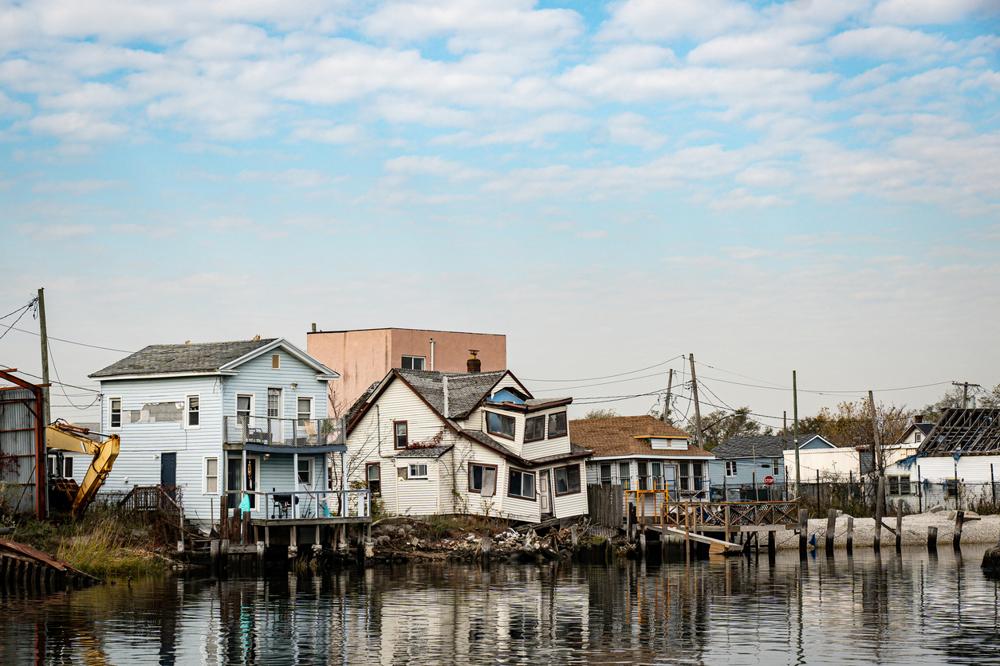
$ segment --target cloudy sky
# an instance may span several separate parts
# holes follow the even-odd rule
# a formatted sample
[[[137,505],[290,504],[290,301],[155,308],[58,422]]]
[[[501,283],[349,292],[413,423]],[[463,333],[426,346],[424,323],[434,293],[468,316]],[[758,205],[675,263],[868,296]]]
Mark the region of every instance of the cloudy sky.
[[[0,285],[0,315],[15,309],[45,285],[51,335],[128,351],[153,343],[283,336],[302,346],[311,321],[326,329],[393,325],[507,332],[510,366],[523,377],[581,381],[532,383],[534,388],[584,397],[643,394],[664,386],[666,363],[623,378],[589,379],[647,367],[690,351],[711,367],[699,368],[720,401],[774,416],[791,407],[789,393],[721,381],[787,386],[794,367],[806,389],[849,391],[913,386],[964,379],[990,385],[1000,382],[1000,57],[1000,3],[995,0],[818,0],[748,3],[725,0],[626,0],[610,3],[461,0],[370,2],[206,0],[6,0],[0,4],[0,233],[5,269]],[[52,342],[62,381],[90,387],[85,376],[123,354]],[[13,330],[0,339],[0,362],[38,373],[37,337]],[[66,406],[90,403],[85,391],[56,394],[56,414],[81,419],[96,413]],[[946,388],[940,385],[880,394],[885,399],[920,406]],[[642,413],[657,401],[649,396],[609,404],[624,413]],[[801,405],[807,412],[849,394],[805,393]],[[38,330],[29,313],[17,328]]]

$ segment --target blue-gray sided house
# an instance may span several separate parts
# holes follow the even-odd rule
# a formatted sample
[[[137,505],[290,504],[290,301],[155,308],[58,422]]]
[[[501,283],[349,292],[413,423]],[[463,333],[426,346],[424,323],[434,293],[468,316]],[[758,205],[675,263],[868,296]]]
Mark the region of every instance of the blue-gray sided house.
[[[731,438],[715,447],[712,452],[717,459],[710,462],[711,474],[715,486],[714,490],[720,493],[723,484],[734,499],[738,498],[739,489],[745,487],[752,490],[753,486],[763,489],[766,477],[772,476],[775,486],[782,486],[786,480],[783,453],[786,448],[791,447],[791,441],[782,436],[774,435],[757,435]]]
[[[244,341],[151,345],[91,375],[101,383],[101,431],[121,436],[121,450],[103,490],[107,492],[127,492],[136,486],[161,485],[176,493],[187,519],[204,525],[217,518],[221,499],[225,493],[230,507],[238,505],[245,490],[255,516],[268,518],[285,491],[294,499],[293,515],[323,515],[331,453],[344,450],[339,422],[328,418],[328,383],[340,375],[283,339],[255,339]]]

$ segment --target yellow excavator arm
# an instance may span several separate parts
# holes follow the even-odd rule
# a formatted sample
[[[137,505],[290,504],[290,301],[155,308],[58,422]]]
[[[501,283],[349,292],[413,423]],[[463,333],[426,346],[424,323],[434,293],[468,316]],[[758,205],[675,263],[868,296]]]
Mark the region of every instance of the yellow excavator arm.
[[[72,510],[74,517],[80,516],[93,499],[111,471],[114,462],[120,452],[120,437],[113,434],[100,441],[95,441],[87,436],[90,430],[59,420],[48,426],[46,430],[46,448],[93,455],[93,458],[87,470],[85,477],[73,499]]]

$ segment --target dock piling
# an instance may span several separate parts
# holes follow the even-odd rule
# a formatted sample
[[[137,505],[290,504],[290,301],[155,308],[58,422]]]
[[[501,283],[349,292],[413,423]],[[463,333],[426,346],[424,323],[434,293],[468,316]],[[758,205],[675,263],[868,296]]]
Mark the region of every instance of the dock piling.
[[[828,512],[828,516],[826,530],[825,546],[826,554],[828,557],[833,555],[834,549],[834,543],[836,527],[837,509],[831,508]]]
[[[896,511],[896,522],[895,545],[896,552],[901,552],[902,540],[902,528],[903,506],[903,500],[898,500],[895,507]]]
[[[956,512],[954,533],[953,540],[953,548],[957,551],[961,549],[961,539],[964,521],[965,512],[961,509]]]
[[[854,530],[854,516],[848,516],[847,519],[846,547],[848,556],[852,556],[853,552]]]
[[[808,511],[805,509],[799,509],[799,550],[800,558],[805,558],[807,550],[808,526]]]
[[[936,552],[937,548],[938,526],[928,526],[927,543],[927,547],[929,552]]]

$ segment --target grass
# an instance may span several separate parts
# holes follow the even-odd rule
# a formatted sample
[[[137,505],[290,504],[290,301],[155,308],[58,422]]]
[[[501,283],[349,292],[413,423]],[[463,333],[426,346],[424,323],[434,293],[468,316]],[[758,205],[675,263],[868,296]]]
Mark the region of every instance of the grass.
[[[11,535],[12,539],[52,554],[57,558],[84,572],[102,578],[136,577],[160,574],[168,568],[168,561],[156,552],[158,547],[155,536],[148,526],[99,507],[92,507],[84,519],[76,522],[67,520],[63,522],[30,520],[19,524]]]

